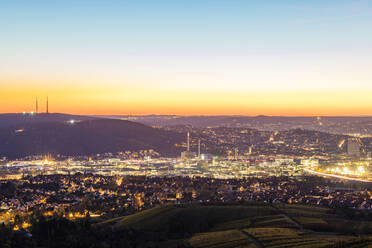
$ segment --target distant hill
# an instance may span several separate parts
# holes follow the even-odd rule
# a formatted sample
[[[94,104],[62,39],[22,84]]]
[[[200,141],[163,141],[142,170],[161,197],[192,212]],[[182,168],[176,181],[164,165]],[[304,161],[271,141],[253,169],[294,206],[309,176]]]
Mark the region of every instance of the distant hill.
[[[71,120],[89,120],[98,119],[95,117],[90,116],[74,115],[58,113],[52,113],[48,114],[44,113],[35,114],[25,113],[10,113],[8,114],[0,114],[0,128],[10,126],[27,123],[28,124],[42,123],[53,122],[63,122]],[[100,117],[99,119],[102,119],[104,117]]]
[[[152,128],[142,124],[123,120],[103,119],[96,119],[77,121],[73,124],[69,122],[70,118],[66,118],[66,116],[56,116],[53,118],[61,121],[26,121],[0,128],[0,156],[5,156],[9,158],[16,158],[31,155],[56,154],[69,155],[84,155],[131,150],[153,149],[167,156],[175,155],[180,152],[174,146],[175,143],[184,139],[184,135],[179,133]]]
[[[331,117],[309,117],[263,116],[264,115],[256,116],[162,116],[150,115],[148,116],[110,116],[110,118],[122,118],[153,126],[170,127],[168,126],[186,125],[196,127],[241,127],[269,131],[278,131],[294,129],[303,129],[320,131],[338,134],[352,134],[356,133],[366,135],[372,135],[372,116],[361,116],[339,117],[335,116]]]

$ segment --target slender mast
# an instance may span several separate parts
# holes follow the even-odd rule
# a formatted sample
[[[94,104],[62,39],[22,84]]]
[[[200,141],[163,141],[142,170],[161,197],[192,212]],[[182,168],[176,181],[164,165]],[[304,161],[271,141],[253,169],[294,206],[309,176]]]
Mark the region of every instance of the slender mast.
[[[35,112],[37,115],[38,111],[38,99],[36,96],[36,101]]]
[[[46,114],[49,114],[49,110],[48,101],[48,97],[47,95],[46,106]]]

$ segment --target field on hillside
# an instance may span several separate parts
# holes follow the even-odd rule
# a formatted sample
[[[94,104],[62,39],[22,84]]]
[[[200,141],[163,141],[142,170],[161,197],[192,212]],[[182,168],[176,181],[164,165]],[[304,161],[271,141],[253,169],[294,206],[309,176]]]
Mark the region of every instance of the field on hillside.
[[[337,232],[345,234],[372,234],[372,221],[366,221],[363,219],[356,219],[351,216],[347,216],[342,210],[336,210],[323,207],[303,205],[287,204],[279,204],[275,206],[281,213],[286,215],[302,226],[303,228],[318,231]],[[348,212],[353,210],[349,209]]]
[[[193,205],[179,206],[174,205],[170,206],[166,206],[158,207],[140,212],[133,215],[128,216],[115,220],[114,228],[119,230],[123,229],[130,228],[146,231],[158,232],[183,233],[195,233],[208,231],[215,226],[221,226],[221,224],[230,223],[231,227],[234,228],[240,227],[240,225],[234,226],[234,221],[241,222],[241,227],[245,226],[244,220],[257,216],[268,215],[272,214],[275,210],[269,206],[205,206]]]
[[[237,230],[227,230],[229,231],[214,232],[202,233],[194,235],[189,241],[190,245],[195,248],[233,248],[237,247],[252,248],[258,247],[248,238],[239,231]]]
[[[289,247],[309,248],[314,247],[366,247],[372,244],[372,231],[371,236],[363,234],[366,229],[372,228],[372,222],[366,221],[355,221],[348,219],[340,212],[326,208],[298,205],[284,205],[252,204],[243,205],[203,205],[193,204],[160,206],[131,215],[108,220],[96,225],[102,228],[109,227],[116,231],[134,230],[147,234],[143,237],[155,237],[160,247],[178,247],[182,244],[183,246],[196,248],[225,247],[239,247],[243,248],[266,247],[280,248]],[[349,232],[340,232],[339,229],[346,226]]]
[[[366,238],[364,239],[350,236],[332,235],[326,235],[318,234],[307,231],[293,229],[283,228],[248,228],[243,231],[249,234],[257,240],[265,247],[275,248],[286,247],[310,248],[331,247],[363,247],[369,243],[370,239]]]

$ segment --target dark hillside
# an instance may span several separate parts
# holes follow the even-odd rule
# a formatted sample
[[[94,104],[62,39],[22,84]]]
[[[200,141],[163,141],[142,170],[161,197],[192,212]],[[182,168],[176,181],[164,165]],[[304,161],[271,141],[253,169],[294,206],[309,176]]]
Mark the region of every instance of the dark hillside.
[[[107,119],[79,121],[72,124],[68,122],[52,122],[24,123],[2,128],[0,130],[0,156],[5,156],[10,158],[23,157],[29,155],[51,154],[72,155],[86,155],[110,152],[115,152],[129,150],[133,151],[147,149],[153,149],[159,152],[163,155],[175,155],[179,152],[173,145],[183,139],[183,135],[178,133],[152,128],[145,125],[128,121]]]

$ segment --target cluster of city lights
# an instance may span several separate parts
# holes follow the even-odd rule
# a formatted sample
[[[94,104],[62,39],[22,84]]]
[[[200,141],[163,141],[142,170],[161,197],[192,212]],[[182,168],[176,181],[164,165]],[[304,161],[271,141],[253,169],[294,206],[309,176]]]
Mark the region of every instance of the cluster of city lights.
[[[354,175],[358,176],[360,175],[364,175],[366,172],[365,168],[362,166],[358,166],[356,170],[351,170],[351,169],[347,167],[339,168],[340,167],[332,168],[327,168],[326,171],[329,172],[338,174],[347,175]]]
[[[31,115],[35,115],[35,112],[34,111],[30,111],[29,113]],[[28,114],[26,111],[23,111],[22,114],[24,115]]]

